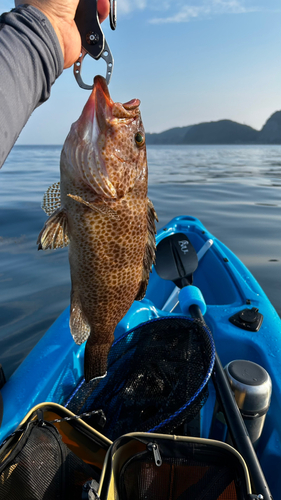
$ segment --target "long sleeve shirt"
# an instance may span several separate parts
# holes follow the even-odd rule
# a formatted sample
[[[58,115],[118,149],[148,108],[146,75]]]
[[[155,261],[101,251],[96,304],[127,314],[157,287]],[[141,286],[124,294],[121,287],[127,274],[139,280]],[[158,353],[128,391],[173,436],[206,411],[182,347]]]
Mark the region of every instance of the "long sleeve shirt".
[[[4,13],[0,18],[0,167],[1,167],[27,121],[35,108],[48,99],[52,85],[63,70],[64,60],[57,36],[48,18],[39,10],[32,6],[22,5],[8,13]]]

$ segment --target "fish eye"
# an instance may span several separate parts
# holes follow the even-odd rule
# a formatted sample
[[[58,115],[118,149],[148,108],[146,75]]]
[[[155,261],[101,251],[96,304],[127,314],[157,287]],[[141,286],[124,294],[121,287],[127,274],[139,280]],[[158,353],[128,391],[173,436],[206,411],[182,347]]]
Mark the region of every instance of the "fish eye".
[[[140,147],[144,145],[145,141],[145,139],[143,135],[139,132],[135,134],[135,141],[137,146]]]

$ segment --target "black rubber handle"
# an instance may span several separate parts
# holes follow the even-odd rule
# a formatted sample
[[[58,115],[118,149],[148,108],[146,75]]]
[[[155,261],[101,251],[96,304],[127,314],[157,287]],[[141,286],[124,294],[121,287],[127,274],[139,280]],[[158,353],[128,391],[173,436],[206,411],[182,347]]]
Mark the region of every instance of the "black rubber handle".
[[[99,59],[102,53],[104,48],[105,38],[100,25],[98,13],[97,8],[97,0],[80,0],[76,13],[75,20],[76,24],[81,36],[82,46],[89,55],[96,59]]]

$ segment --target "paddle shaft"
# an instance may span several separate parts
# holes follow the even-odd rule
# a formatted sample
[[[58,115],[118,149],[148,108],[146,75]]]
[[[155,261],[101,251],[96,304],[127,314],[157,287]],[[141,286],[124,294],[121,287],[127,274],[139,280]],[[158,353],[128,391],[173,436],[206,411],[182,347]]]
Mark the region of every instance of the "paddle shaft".
[[[229,384],[228,380],[221,363],[218,354],[216,353],[214,370],[212,376],[219,402],[223,410],[225,417],[233,442],[247,464],[256,494],[262,495],[263,500],[274,500],[271,494],[262,470],[240,412]],[[202,323],[206,325],[205,320],[198,305],[192,305],[189,309],[190,313],[193,318],[199,319]]]

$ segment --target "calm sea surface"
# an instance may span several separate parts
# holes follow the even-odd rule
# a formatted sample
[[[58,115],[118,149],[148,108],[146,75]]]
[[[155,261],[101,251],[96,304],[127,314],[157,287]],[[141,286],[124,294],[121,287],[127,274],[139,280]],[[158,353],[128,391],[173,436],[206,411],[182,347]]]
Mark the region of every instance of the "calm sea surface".
[[[173,216],[186,214],[198,217],[213,234],[230,247],[251,271],[265,291],[281,316],[281,146],[148,146],[149,173],[149,193],[159,215],[159,227],[164,226]],[[57,317],[69,305],[70,283],[67,249],[48,252],[37,251],[36,239],[47,217],[41,209],[42,197],[49,185],[59,180],[59,161],[61,146],[15,146],[0,173],[0,361],[8,378]]]

